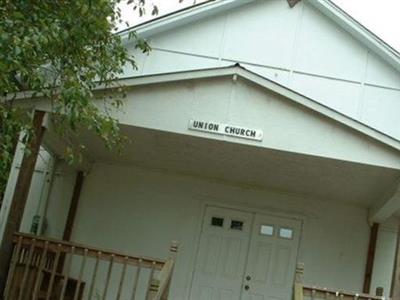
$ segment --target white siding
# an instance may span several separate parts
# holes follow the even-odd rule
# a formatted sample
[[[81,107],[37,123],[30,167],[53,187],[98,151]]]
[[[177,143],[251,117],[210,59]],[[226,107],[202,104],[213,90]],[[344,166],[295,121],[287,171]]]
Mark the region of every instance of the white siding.
[[[56,167],[50,196],[49,196],[47,209],[45,215],[47,225],[44,232],[45,236],[53,238],[62,239],[66,221],[69,210],[69,207],[72,196],[76,175],[76,171],[72,167],[65,163],[59,162]]]
[[[174,277],[172,299],[187,299],[195,259],[203,206],[207,203],[216,203],[251,210],[261,210],[267,213],[296,217],[304,220],[303,232],[298,260],[306,264],[305,280],[307,283],[357,291],[361,290],[363,279],[369,235],[369,227],[366,220],[367,209],[354,206],[313,200],[246,187],[235,186],[162,172],[149,171],[142,169],[101,164],[96,164],[88,177],[83,188],[73,235],[73,240],[103,247],[120,249],[132,253],[163,257],[167,255],[170,240],[178,240],[180,244],[177,269]]]
[[[341,28],[305,1],[300,2],[295,8],[290,9],[285,1],[257,1],[175,29],[151,37],[150,42],[154,49],[139,72],[141,74],[150,74],[229,65],[238,62],[253,71],[287,86],[330,107],[394,137],[400,140],[400,132],[395,112],[400,110],[400,74]]]
[[[48,193],[51,178],[52,158],[50,154],[43,149],[41,149],[36,164],[29,193],[20,228],[21,232],[31,233],[33,222],[34,216],[42,216],[45,209]],[[20,165],[17,166],[19,171]]]
[[[40,217],[40,225],[43,224],[42,231],[37,234],[49,237],[61,239],[63,234],[75,180],[76,171],[66,163],[60,162],[54,164],[54,158],[45,150],[41,149],[35,168],[20,228],[20,232],[31,233],[34,216]],[[15,186],[22,158],[22,151],[17,151],[17,159],[14,161],[9,182],[10,187]],[[7,220],[5,216],[8,212],[12,195],[11,188],[5,195],[4,200],[4,204],[1,209],[1,220]],[[52,170],[55,165],[55,171]],[[4,225],[3,221],[0,227]]]
[[[223,50],[222,58],[242,62],[248,62],[263,65],[290,69],[297,29],[300,19],[301,9],[290,10],[283,1],[259,1],[256,3],[244,6],[227,14],[228,18],[223,43]]]
[[[162,73],[166,73],[172,70],[179,71],[183,71],[193,69],[200,69],[205,67],[203,66],[212,67],[218,67],[219,65],[218,60],[211,58],[199,56],[195,56],[165,51],[161,51],[154,49],[149,56],[146,61],[145,65],[143,69],[143,74]]]
[[[389,297],[390,293],[394,266],[394,262],[396,251],[397,240],[399,221],[395,217],[380,225],[378,234],[377,245],[375,256],[375,260],[373,268],[373,274],[371,284],[371,292],[375,292],[377,287],[383,287],[385,296]]]
[[[304,13],[302,17],[301,30],[299,30],[299,35],[296,44],[294,56],[294,70],[308,73],[321,75],[346,80],[361,81],[365,71],[365,66],[367,53],[367,49],[354,39],[342,29],[310,5],[303,5]]]

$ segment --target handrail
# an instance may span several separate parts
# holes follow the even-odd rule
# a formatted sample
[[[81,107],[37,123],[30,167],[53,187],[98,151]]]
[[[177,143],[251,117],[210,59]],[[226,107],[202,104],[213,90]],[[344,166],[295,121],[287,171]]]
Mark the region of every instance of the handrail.
[[[351,292],[343,290],[338,290],[320,287],[308,285],[303,285],[303,287],[304,295],[311,296],[318,298],[324,298],[327,296],[331,295],[336,296],[340,298],[346,297],[350,297],[351,299],[368,300],[382,300],[386,298],[379,296],[375,296],[363,293],[359,293]]]
[[[310,285],[306,285],[303,283],[304,265],[303,263],[298,263],[296,268],[296,272],[294,286],[294,300],[304,300],[304,296],[309,296],[313,299],[332,299],[332,296],[338,299],[343,300],[383,300],[386,298],[382,296],[376,296],[363,293],[358,293],[341,290],[334,289]]]
[[[4,295],[4,300],[23,299],[55,299],[59,300],[68,299],[80,300],[85,299],[91,299],[100,294],[102,299],[106,299],[110,296],[114,299],[120,300],[122,294],[130,293],[129,299],[137,299],[138,295],[143,295],[145,300],[167,300],[177,252],[177,243],[173,242],[170,249],[170,257],[166,260],[142,256],[134,256],[111,250],[103,249],[71,242],[36,236],[30,234],[16,233],[14,237],[14,249]],[[142,273],[141,269],[150,270]]]
[[[68,252],[73,246],[75,250],[75,255],[83,255],[86,248],[88,252],[87,255],[93,257],[97,257],[99,252],[101,254],[100,259],[110,259],[111,255],[115,256],[114,257],[114,262],[123,263],[127,257],[129,263],[136,266],[141,259],[141,267],[152,267],[155,262],[155,268],[160,271],[166,262],[167,261],[162,259],[156,258],[152,258],[144,256],[134,256],[123,253],[115,250],[103,249],[95,247],[67,241],[63,241],[51,238],[36,236],[31,234],[21,233],[14,233],[14,243],[17,243],[20,237],[22,237],[22,245],[31,245],[32,241],[35,240],[36,247],[43,247],[47,241],[49,244],[49,250],[56,251],[59,244],[62,252]]]

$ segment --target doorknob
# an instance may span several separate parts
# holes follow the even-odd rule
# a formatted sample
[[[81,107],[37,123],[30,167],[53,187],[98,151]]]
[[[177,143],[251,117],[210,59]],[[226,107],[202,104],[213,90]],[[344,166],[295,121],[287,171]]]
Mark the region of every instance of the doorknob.
[[[245,285],[244,288],[247,292],[250,288],[249,285]]]
[[[252,280],[251,279],[251,276],[249,275],[247,275],[245,279],[248,281]]]

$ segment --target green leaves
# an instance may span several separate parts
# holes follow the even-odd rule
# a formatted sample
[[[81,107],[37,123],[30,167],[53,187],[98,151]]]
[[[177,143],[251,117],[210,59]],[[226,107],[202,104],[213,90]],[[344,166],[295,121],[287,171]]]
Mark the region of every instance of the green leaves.
[[[31,129],[29,125],[30,116],[27,111],[1,104],[0,107],[0,197],[2,198],[7,182],[8,176],[14,155],[15,148],[20,132],[24,131],[28,134],[25,134],[21,141],[25,143]]]
[[[12,158],[16,139],[22,130],[29,130],[30,110],[19,108],[14,100],[16,94],[29,90],[33,95],[46,97],[52,104],[52,121],[59,135],[64,137],[69,144],[64,156],[69,160],[78,159],[85,149],[83,145],[73,142],[72,136],[83,130],[91,130],[97,134],[109,149],[121,149],[124,139],[120,134],[117,120],[112,117],[114,111],[120,108],[125,92],[123,88],[115,90],[112,97],[103,98],[103,106],[95,105],[93,91],[96,86],[101,85],[106,87],[115,85],[115,79],[119,77],[126,65],[136,68],[134,58],[123,45],[120,36],[115,34],[121,19],[121,13],[117,6],[120,0],[91,0],[43,1],[3,0],[0,9],[0,135],[0,194],[4,188]],[[130,37],[141,51],[150,52],[150,46],[133,32]],[[144,14],[144,0],[133,1],[140,11]],[[159,12],[153,8],[154,14]]]

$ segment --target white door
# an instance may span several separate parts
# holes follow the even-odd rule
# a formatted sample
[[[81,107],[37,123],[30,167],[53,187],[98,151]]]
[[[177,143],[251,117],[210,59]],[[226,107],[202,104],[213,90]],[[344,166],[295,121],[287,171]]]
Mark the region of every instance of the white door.
[[[241,295],[244,273],[248,250],[250,234],[251,230],[252,214],[236,210],[208,207],[206,211],[203,224],[191,295],[191,299],[196,300],[239,300]]]
[[[292,295],[297,253],[299,241],[299,237],[301,225],[300,221],[284,218],[256,214],[252,231],[248,258],[244,280],[242,296],[242,300],[290,300]]]
[[[231,209],[212,207],[207,207],[203,223],[191,294],[191,300],[291,300],[301,222],[296,220],[251,213]]]

